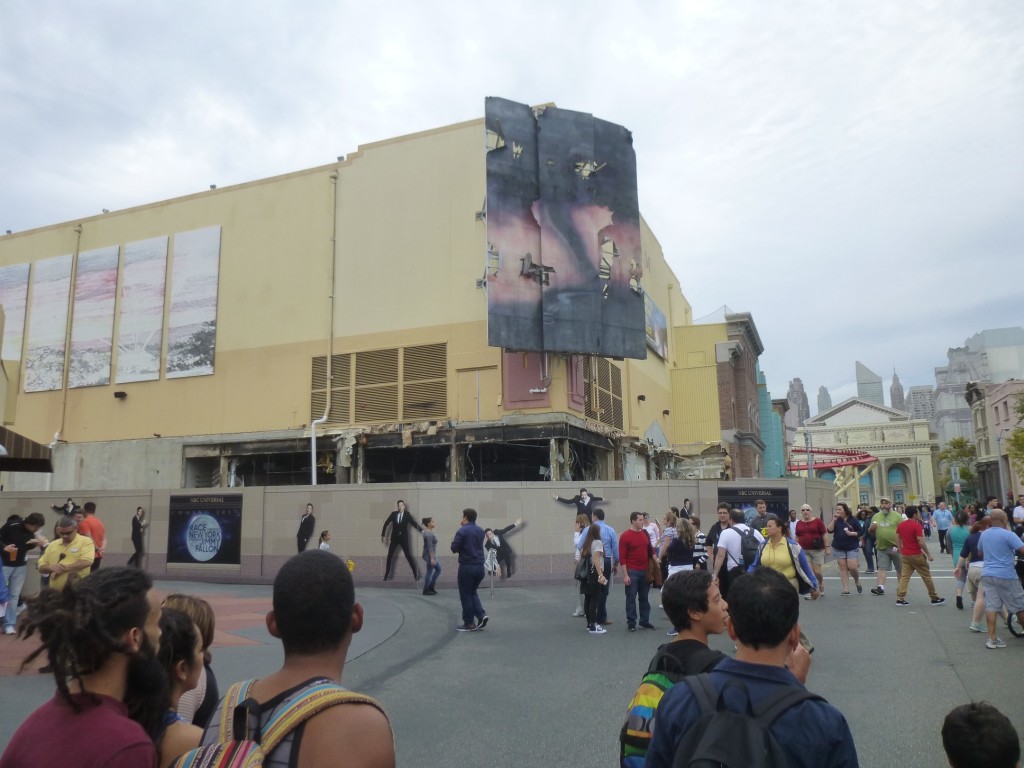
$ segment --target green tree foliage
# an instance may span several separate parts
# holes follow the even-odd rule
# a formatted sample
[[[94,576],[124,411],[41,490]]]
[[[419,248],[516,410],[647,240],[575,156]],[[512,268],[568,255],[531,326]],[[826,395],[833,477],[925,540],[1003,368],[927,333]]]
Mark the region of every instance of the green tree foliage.
[[[950,440],[943,450],[939,452],[938,457],[942,471],[941,483],[942,487],[947,487],[952,481],[952,466],[959,467],[961,484],[974,488],[976,456],[976,446],[965,438],[958,437]]]

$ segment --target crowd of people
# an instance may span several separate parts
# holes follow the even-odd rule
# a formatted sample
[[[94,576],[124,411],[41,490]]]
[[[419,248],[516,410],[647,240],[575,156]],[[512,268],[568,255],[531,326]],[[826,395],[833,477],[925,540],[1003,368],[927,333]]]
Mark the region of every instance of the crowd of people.
[[[625,768],[679,765],[679,757],[748,765],[777,757],[795,768],[858,766],[857,750],[842,712],[806,687],[814,647],[799,625],[800,598],[815,600],[825,594],[821,568],[830,554],[837,564],[842,597],[863,593],[858,562],[862,552],[877,582],[871,593],[884,596],[890,566],[899,574],[895,606],[905,607],[912,574],[920,575],[932,605],[943,605],[930,574],[932,532],[955,566],[958,609],[966,592],[974,601],[970,630],[987,634],[987,649],[1006,647],[995,631],[1000,618],[1024,620],[1024,593],[1016,558],[1024,557],[1023,516],[1007,515],[996,498],[976,511],[897,505],[882,497],[879,509],[852,510],[841,501],[827,526],[807,503],[785,515],[770,514],[761,500],[748,513],[722,502],[707,532],[690,504],[671,508],[659,519],[635,510],[620,535],[585,490],[573,502],[578,601],[573,616],[584,616],[588,634],[607,634],[611,583],[622,577],[626,631],[653,630],[652,602],[658,594],[673,639],[658,649],[630,702],[620,732],[620,764]],[[342,751],[357,766],[394,766],[394,742],[389,719],[379,702],[340,685],[348,648],[364,621],[347,564],[330,552],[330,533],[323,531],[318,547],[289,558],[276,576],[267,627],[285,651],[282,667],[264,678],[237,682],[222,692],[213,668],[214,610],[201,596],[175,593],[159,599],[150,576],[137,566],[96,569],[97,552],[107,546],[104,530],[83,522],[95,516],[95,505],[80,520],[63,508],[51,542],[40,534],[45,521],[37,512],[0,527],[4,558],[5,632],[38,641],[22,668],[41,658],[56,682],[55,696],[25,719],[0,757],[0,768],[42,765],[157,766],[216,764],[261,752],[267,765],[330,765]],[[991,705],[980,702],[958,706],[946,715],[941,736],[951,766],[1019,766],[1019,741],[1010,721]],[[500,548],[522,520],[499,530],[480,528],[476,510],[466,508],[449,548],[458,558],[457,584],[463,613],[459,632],[479,632],[490,622],[478,592],[492,550],[508,577],[514,569]],[[425,595],[432,595],[440,570],[434,519],[416,522],[402,501],[384,528],[415,528],[424,534]],[[49,584],[17,610],[26,552],[40,548],[39,568]],[[708,648],[708,637],[725,633],[736,646],[732,656]],[[88,755],[87,763],[68,759],[70,755]]]

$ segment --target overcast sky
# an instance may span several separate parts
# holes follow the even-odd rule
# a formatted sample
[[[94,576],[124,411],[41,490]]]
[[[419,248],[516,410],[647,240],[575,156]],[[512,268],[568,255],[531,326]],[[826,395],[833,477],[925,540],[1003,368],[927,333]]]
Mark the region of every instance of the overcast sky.
[[[1024,324],[1024,1],[925,2],[921,0],[656,2],[326,2],[39,2],[12,0],[0,29],[0,230],[23,230],[155,201],[331,162],[362,144],[482,116],[485,95],[586,111],[631,129],[638,160],[640,205],[698,318],[722,306],[752,313],[766,349],[761,361],[774,397],[784,397],[791,377],[801,376],[815,413],[817,386],[828,385],[835,403],[854,394],[854,360],[862,361],[888,382],[894,365],[905,386],[934,383],[933,366],[945,364],[946,351],[981,329]]]

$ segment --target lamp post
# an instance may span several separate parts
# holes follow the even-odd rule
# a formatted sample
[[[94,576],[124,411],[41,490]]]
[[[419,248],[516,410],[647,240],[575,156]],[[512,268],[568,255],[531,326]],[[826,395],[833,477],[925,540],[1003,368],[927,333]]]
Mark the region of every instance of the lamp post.
[[[1000,500],[1000,506],[1005,498],[1004,494],[1005,488],[1002,454],[1001,446],[1003,432],[1009,431],[1005,428],[996,433],[997,451],[997,461],[999,473],[999,489],[997,495]]]

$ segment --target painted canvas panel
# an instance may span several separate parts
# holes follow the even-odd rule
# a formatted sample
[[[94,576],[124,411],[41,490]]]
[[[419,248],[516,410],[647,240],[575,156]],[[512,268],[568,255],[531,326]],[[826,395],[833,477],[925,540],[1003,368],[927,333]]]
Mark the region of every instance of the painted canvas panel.
[[[155,380],[159,378],[164,316],[168,238],[164,236],[126,244],[125,248],[121,292],[116,383],[122,383]]]
[[[217,226],[176,234],[174,240],[166,374],[169,379],[212,374],[214,369],[221,227]]]
[[[635,158],[630,131],[586,113],[548,107],[538,111],[503,99],[486,99],[488,260],[487,269],[489,344],[506,348],[636,358],[646,358],[641,248]]]
[[[645,292],[644,298],[645,304],[645,320],[646,340],[647,344],[661,359],[667,359],[667,320],[665,315]]]
[[[33,272],[31,305],[29,311],[28,343],[26,353],[24,387],[24,392],[34,392],[58,390],[62,388],[63,382],[67,316],[70,295],[72,254],[36,261]]]
[[[118,268],[119,246],[113,246],[80,253],[75,277],[74,306],[68,377],[68,388],[105,385],[110,383],[113,323]]]
[[[2,360],[21,360],[30,264],[19,264],[0,269],[0,304],[3,308],[5,319],[4,331],[2,343]]]

